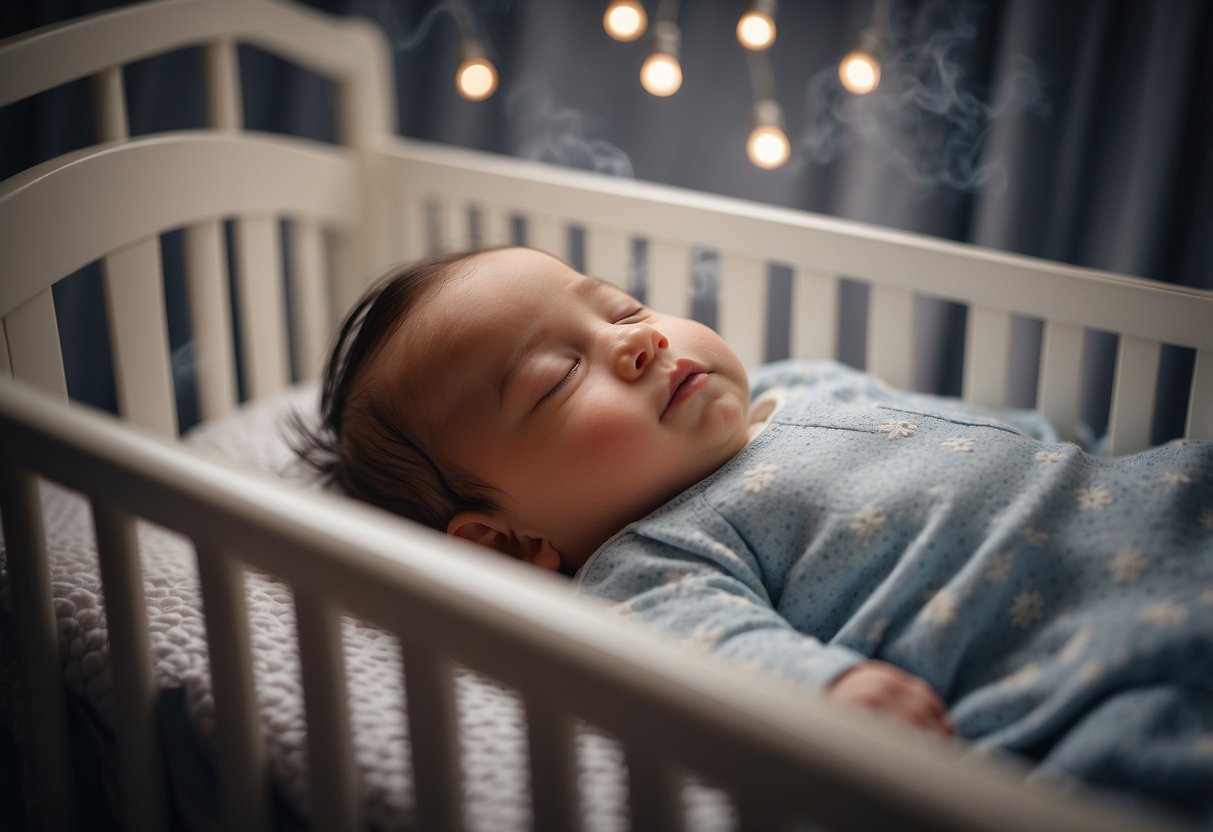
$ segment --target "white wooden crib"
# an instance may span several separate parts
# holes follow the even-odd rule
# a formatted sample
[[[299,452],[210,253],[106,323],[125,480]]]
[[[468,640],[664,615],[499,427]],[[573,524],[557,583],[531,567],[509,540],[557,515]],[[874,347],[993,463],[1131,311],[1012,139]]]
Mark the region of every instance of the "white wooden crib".
[[[85,494],[92,508],[105,592],[122,822],[127,829],[164,829],[168,816],[136,525],[139,517],[184,535],[196,548],[215,696],[215,752],[225,829],[267,829],[272,816],[244,600],[246,567],[279,577],[294,593],[306,707],[312,828],[354,829],[361,814],[342,667],[341,616],[356,616],[399,636],[405,665],[418,829],[455,829],[464,823],[451,667],[467,666],[515,689],[525,705],[534,827],[566,831],[582,823],[572,760],[573,725],[585,719],[619,740],[627,759],[627,813],[634,829],[674,829],[681,825],[680,775],[689,770],[727,793],[744,829],[774,829],[806,817],[837,829],[1161,829],[1160,820],[1121,813],[1085,794],[1063,795],[1024,783],[1019,767],[930,746],[791,690],[737,675],[583,604],[556,580],[469,550],[429,531],[329,494],[304,491],[202,456],[179,443],[162,286],[160,234],[184,228],[191,322],[200,368],[197,393],[204,421],[236,409],[238,365],[246,399],[264,399],[319,371],[334,324],[371,278],[390,264],[435,250],[521,241],[568,258],[575,238],[587,272],[631,286],[634,239],[648,243],[647,301],[657,309],[689,310],[692,251],[704,246],[720,254],[718,326],[750,367],[765,361],[771,316],[790,321],[788,351],[794,358],[835,356],[841,278],[868,286],[867,368],[898,387],[911,384],[916,296],[942,298],[966,306],[963,396],[994,408],[1005,404],[1014,315],[1044,321],[1036,407],[1067,437],[1075,436],[1085,331],[1119,335],[1109,434],[1112,452],[1131,452],[1149,445],[1160,351],[1165,343],[1194,351],[1185,436],[1213,438],[1213,294],[1035,260],[804,213],[407,140],[394,135],[391,53],[375,27],[268,0],[166,0],[132,6],[0,42],[0,107],[79,79],[90,79],[98,141],[0,182],[0,494],[9,598],[30,738],[26,792],[37,828],[66,829],[76,822],[59,639],[48,569],[38,479],[50,479]],[[335,81],[341,141],[334,145],[243,130],[236,43],[250,43]],[[120,417],[69,404],[51,287],[97,260],[101,263]],[[131,138],[123,96],[123,64],[185,47],[203,48],[209,128]],[[791,305],[769,304],[768,264],[791,268]],[[239,321],[233,333],[224,224],[232,225]]]

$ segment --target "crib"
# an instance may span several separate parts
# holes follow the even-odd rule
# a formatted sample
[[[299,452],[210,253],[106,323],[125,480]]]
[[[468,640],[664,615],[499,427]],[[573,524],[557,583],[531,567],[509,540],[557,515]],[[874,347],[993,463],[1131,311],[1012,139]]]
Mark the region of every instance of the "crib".
[[[36,828],[68,829],[85,819],[69,757],[69,704],[84,698],[63,682],[72,647],[62,631],[63,588],[52,572],[44,507],[47,481],[81,494],[91,520],[104,606],[110,696],[91,706],[112,732],[117,787],[111,803],[124,829],[159,829],[181,820],[163,762],[167,739],[156,716],[163,656],[149,631],[140,528],[149,523],[184,538],[195,559],[213,692],[211,753],[221,829],[263,829],[274,825],[273,780],[252,658],[260,621],[246,606],[251,572],[290,588],[306,723],[306,821],[315,829],[352,829],[366,823],[343,642],[351,618],[391,635],[402,658],[412,803],[396,825],[421,829],[493,828],[468,817],[454,667],[469,669],[507,687],[521,706],[523,825],[554,830],[588,828],[576,766],[578,725],[595,725],[623,750],[615,815],[634,829],[714,828],[775,829],[810,820],[836,829],[1162,829],[1169,820],[1135,814],[1084,790],[1064,793],[1028,783],[1019,765],[931,745],[796,691],[737,674],[574,598],[563,583],[351,501],[225,462],[180,441],[167,336],[160,235],[181,231],[203,426],[283,396],[318,373],[335,324],[371,279],[391,264],[443,250],[523,243],[575,261],[589,273],[637,291],[655,308],[690,313],[694,253],[707,246],[720,258],[715,324],[750,367],[779,356],[828,358],[837,355],[841,285],[847,280],[867,291],[865,368],[896,387],[913,383],[916,298],[940,298],[964,306],[963,398],[992,408],[1005,406],[1015,317],[1042,323],[1036,407],[1066,438],[1076,436],[1086,331],[1113,333],[1118,340],[1107,436],[1112,454],[1149,446],[1163,345],[1193,352],[1184,435],[1213,439],[1213,294],[971,247],[811,214],[410,140],[395,135],[390,50],[372,25],[270,0],[160,0],[102,13],[0,42],[0,107],[84,78],[90,81],[97,141],[0,182],[0,490],[7,592],[6,640],[15,644],[27,811]],[[340,140],[332,144],[243,130],[236,44],[252,44],[331,80],[338,92]],[[119,416],[70,403],[52,289],[59,279],[100,262]],[[124,100],[122,65],[187,46],[203,50],[208,128],[131,137]],[[701,824],[685,802],[687,773],[723,794],[720,811]],[[647,258],[644,287],[636,287],[638,240]]]

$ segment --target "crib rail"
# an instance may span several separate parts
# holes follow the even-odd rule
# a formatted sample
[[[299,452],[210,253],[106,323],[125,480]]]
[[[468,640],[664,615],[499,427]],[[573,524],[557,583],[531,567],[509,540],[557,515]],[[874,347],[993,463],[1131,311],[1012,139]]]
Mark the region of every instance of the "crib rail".
[[[115,697],[130,718],[118,722],[124,793],[138,829],[162,825],[162,796],[156,791],[154,725],[145,704],[151,674],[146,645],[126,634],[144,629],[139,559],[132,523],[139,516],[191,538],[198,554],[215,691],[224,829],[265,829],[267,801],[242,585],[245,566],[280,577],[296,591],[310,754],[325,765],[312,767],[311,804],[316,828],[357,828],[358,818],[338,616],[352,614],[394,632],[404,648],[416,771],[425,773],[417,791],[419,828],[460,828],[459,789],[451,673],[456,662],[513,686],[524,697],[530,734],[535,825],[537,829],[576,830],[579,826],[571,747],[574,720],[585,719],[620,739],[628,756],[632,816],[638,828],[680,828],[677,777],[689,769],[737,795],[742,829],[765,829],[803,817],[838,828],[1127,830],[1167,825],[1021,785],[1014,770],[965,764],[956,753],[864,721],[799,692],[740,676],[572,598],[562,581],[524,566],[472,551],[443,536],[328,495],[291,491],[122,428],[111,417],[55,406],[52,399],[23,385],[3,381],[0,397],[0,495],[10,567],[34,587],[47,568],[31,518],[38,517],[32,477],[43,475],[87,494],[99,511],[97,524],[115,671]],[[25,634],[21,649],[44,657],[58,680],[53,614],[35,596],[19,595],[44,624]],[[35,741],[62,741],[52,718]],[[49,752],[40,774],[53,778],[56,771]]]
[[[1129,453],[1150,445],[1160,350],[1165,343],[1194,351],[1196,364],[1187,393],[1185,436],[1213,438],[1213,293],[1069,266],[780,208],[400,139],[383,158],[384,188],[411,230],[396,254],[406,258],[437,249],[524,242],[569,259],[574,229],[582,234],[586,269],[626,286],[633,239],[647,241],[650,304],[684,315],[692,311],[690,265],[697,246],[717,251],[720,259],[719,328],[750,367],[772,357],[762,341],[772,315],[790,325],[788,356],[836,357],[840,284],[844,278],[867,285],[866,367],[897,387],[915,386],[915,304],[920,297],[953,301],[967,308],[963,363],[963,397],[994,408],[1006,405],[1014,316],[1040,321],[1043,332],[1034,402],[1067,439],[1075,437],[1087,331],[1119,335],[1109,432],[1112,452]],[[792,271],[791,308],[772,308],[765,299],[767,265],[782,264]],[[512,232],[520,218],[527,229],[522,239]]]

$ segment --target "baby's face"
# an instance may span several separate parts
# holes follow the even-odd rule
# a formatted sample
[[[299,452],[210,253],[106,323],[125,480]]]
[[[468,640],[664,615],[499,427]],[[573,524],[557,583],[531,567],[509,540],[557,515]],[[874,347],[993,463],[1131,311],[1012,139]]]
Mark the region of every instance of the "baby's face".
[[[502,509],[489,518],[475,518],[506,536],[495,540],[542,541],[559,554],[564,570],[576,569],[610,535],[717,469],[745,445],[750,394],[746,374],[737,356],[712,329],[696,322],[654,312],[614,286],[585,277],[552,257],[524,248],[476,254],[469,268],[446,279],[418,308],[405,345],[390,343],[383,358],[424,355],[426,364],[411,375],[427,377],[421,406],[440,454],[501,492]],[[463,534],[493,545],[492,539]]]

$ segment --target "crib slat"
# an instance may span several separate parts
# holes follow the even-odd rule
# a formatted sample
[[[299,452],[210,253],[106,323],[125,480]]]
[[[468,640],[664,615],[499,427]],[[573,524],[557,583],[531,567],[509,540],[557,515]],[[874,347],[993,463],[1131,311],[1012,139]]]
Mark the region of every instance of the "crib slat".
[[[207,92],[208,122],[210,127],[218,129],[239,129],[242,124],[242,98],[236,46],[232,38],[220,38],[207,44],[204,50],[204,73]]]
[[[8,314],[4,320],[4,328],[9,350],[9,357],[14,377],[32,384],[58,398],[66,401],[68,397],[52,291],[47,288]]]
[[[312,827],[318,829],[360,829],[356,773],[349,722],[339,614],[328,598],[309,588],[295,586],[295,603],[307,725],[307,738]]]
[[[57,620],[53,605],[42,512],[36,477],[6,465],[0,467],[0,516],[7,548],[6,561],[18,659],[17,666],[25,706],[24,717],[29,729],[33,789],[38,798],[42,829],[73,830],[73,781],[69,750],[65,690],[62,677]]]
[[[1185,436],[1190,438],[1213,439],[1213,352],[1197,350],[1191,385],[1185,432]]]
[[[796,266],[793,273],[790,357],[799,359],[820,358],[834,358],[837,354],[837,333],[839,284],[836,276]]]
[[[569,256],[568,234],[567,227],[557,218],[546,215],[532,213],[527,216],[527,245],[548,253],[558,258],[567,260]]]
[[[324,250],[322,229],[314,221],[299,219],[292,224],[290,236],[290,248],[293,307],[294,318],[292,332],[298,372],[301,379],[313,378],[321,372],[325,360],[330,329],[329,306],[324,278]]]
[[[184,243],[186,275],[193,339],[194,358],[198,371],[196,375],[200,415],[203,420],[214,418],[232,411],[236,401],[236,379],[234,349],[231,328],[230,295],[222,224],[217,220],[186,227]]]
[[[175,437],[177,432],[176,404],[168,351],[168,334],[165,316],[159,240],[154,237],[132,244],[102,259],[102,269],[117,399],[120,412],[133,423],[155,431],[164,436]]]
[[[101,576],[105,594],[105,606],[113,684],[114,719],[117,730],[119,769],[124,825],[132,829],[164,829],[167,825],[167,804],[155,707],[158,690],[153,673],[141,566],[134,517],[111,504],[94,498],[92,502]]]
[[[410,640],[404,644],[405,680],[410,742],[412,754],[418,828],[459,831],[462,827],[459,750],[453,681],[449,661],[427,646]]]
[[[878,286],[871,286],[867,330],[867,369],[895,387],[907,389],[912,385],[914,348],[913,337],[915,308],[913,293],[904,290]]]
[[[128,121],[123,82],[123,71],[121,66],[112,66],[93,76],[91,80],[91,93],[93,116],[97,142],[104,142],[125,139],[129,137]]]
[[[965,352],[963,366],[963,398],[967,401],[991,408],[1001,408],[1005,406],[1012,325],[1012,317],[1009,312],[972,305],[968,311]]]
[[[765,340],[768,290],[766,264],[760,260],[725,253],[722,257],[718,310],[720,333],[733,348],[746,368],[752,370],[762,364],[765,358],[766,344]]]
[[[217,548],[199,545],[197,554],[199,581],[202,592],[214,702],[214,714],[220,799],[224,828],[254,831],[268,829],[269,786],[255,692],[242,567],[239,562]]]
[[[648,248],[647,281],[647,304],[654,309],[669,314],[689,317],[691,309],[691,248],[684,244],[658,240],[650,240]]]
[[[447,199],[440,204],[439,231],[441,239],[440,246],[441,251],[461,251],[469,249],[472,243],[472,238],[468,205],[461,199]]]
[[[484,248],[512,245],[514,243],[511,213],[510,209],[500,205],[491,203],[482,203],[479,207],[480,234],[479,245]]]
[[[659,750],[640,742],[632,742],[627,747],[627,767],[631,829],[635,832],[662,832],[684,828],[679,779],[667,758],[663,758]]]
[[[552,701],[529,695],[526,702],[530,761],[531,786],[535,829],[541,832],[575,832],[581,828],[580,815],[577,809],[572,719]]]
[[[1046,321],[1043,332],[1036,409],[1053,425],[1062,439],[1073,440],[1076,436],[1084,336],[1081,327],[1054,321]]]
[[[585,230],[585,256],[586,270],[589,275],[609,282],[627,291],[631,289],[628,283],[631,246],[631,241],[627,234],[615,229],[598,226],[587,226]]]
[[[1155,394],[1161,346],[1158,341],[1121,336],[1118,350],[1109,426],[1109,453],[1116,455],[1133,453],[1150,447]]]
[[[238,218],[235,223],[235,239],[240,315],[240,329],[246,397],[256,399],[278,390],[286,385],[289,377],[285,343],[285,306],[283,294],[281,255],[277,220],[269,216]]]
[[[399,202],[401,215],[399,220],[400,238],[397,245],[403,261],[410,262],[425,257],[429,250],[428,225],[426,215],[425,202],[413,193],[401,194]]]

